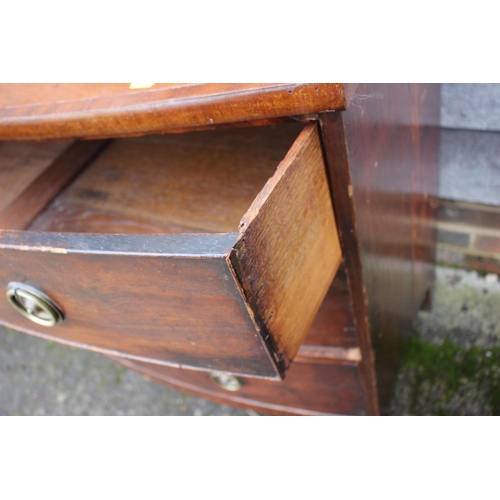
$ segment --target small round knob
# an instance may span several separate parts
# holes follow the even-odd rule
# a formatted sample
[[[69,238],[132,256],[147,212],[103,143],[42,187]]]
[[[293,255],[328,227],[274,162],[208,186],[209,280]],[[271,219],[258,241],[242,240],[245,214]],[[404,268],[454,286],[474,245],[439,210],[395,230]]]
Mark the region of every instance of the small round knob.
[[[234,375],[223,372],[217,371],[212,371],[210,374],[210,378],[220,387],[226,390],[234,392],[239,391],[242,387],[242,383],[240,379]]]
[[[7,287],[7,298],[12,306],[25,317],[40,325],[48,327],[54,326],[64,320],[64,314],[56,303],[46,295],[38,290],[25,284],[12,282]]]

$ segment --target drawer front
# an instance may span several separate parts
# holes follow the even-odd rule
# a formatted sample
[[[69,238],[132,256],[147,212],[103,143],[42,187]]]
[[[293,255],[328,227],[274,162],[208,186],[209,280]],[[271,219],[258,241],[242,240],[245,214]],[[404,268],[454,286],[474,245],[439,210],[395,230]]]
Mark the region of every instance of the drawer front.
[[[153,363],[204,370],[220,370],[232,373],[267,378],[282,378],[307,333],[341,261],[341,255],[318,132],[314,125],[305,127],[279,166],[243,217],[239,233],[217,234],[140,235],[47,233],[24,231],[0,231],[0,285],[6,288],[13,282],[33,286],[57,304],[64,314],[65,321],[49,328],[34,323],[20,314],[5,300],[0,302],[0,320],[3,324],[32,334],[109,354]]]
[[[235,235],[215,236],[105,236],[38,235],[34,233],[13,233],[10,243],[11,247],[0,250],[0,278],[5,287],[12,282],[26,283],[47,295],[63,310],[65,322],[49,328],[39,326],[22,316],[5,300],[0,301],[0,316],[6,325],[55,340],[60,340],[82,347],[89,347],[102,352],[171,364],[211,369],[224,369],[231,372],[276,377],[276,370],[251,320],[242,297],[226,263],[225,256],[235,239]],[[112,248],[112,251],[102,251],[103,247]]]

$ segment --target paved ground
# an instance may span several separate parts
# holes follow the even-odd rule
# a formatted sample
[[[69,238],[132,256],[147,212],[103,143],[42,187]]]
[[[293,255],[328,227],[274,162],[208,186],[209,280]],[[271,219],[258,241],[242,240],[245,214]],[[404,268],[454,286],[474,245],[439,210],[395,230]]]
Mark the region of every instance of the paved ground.
[[[136,374],[125,369],[103,356],[98,354],[68,347],[0,328],[0,414],[5,415],[248,415],[253,413],[217,405],[206,400],[190,397],[173,390],[147,380]]]

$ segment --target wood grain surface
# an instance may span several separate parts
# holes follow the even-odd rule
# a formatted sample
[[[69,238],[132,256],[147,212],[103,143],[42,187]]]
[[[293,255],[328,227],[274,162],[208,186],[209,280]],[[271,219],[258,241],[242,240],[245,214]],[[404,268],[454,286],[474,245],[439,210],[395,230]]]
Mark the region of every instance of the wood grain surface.
[[[23,169],[16,165],[12,165],[10,171],[11,175],[2,178],[2,187],[6,192],[6,198],[11,202],[0,209],[0,228],[21,230],[27,229],[33,220],[59,193],[106,145],[106,141],[79,141],[70,146],[56,158],[42,171],[28,183],[28,178],[23,176]],[[21,162],[24,154],[30,154],[33,148],[33,143],[13,143],[19,146],[24,146],[28,152],[22,152],[18,157]],[[24,184],[22,192],[15,188],[21,184],[14,173],[19,173],[20,177]],[[2,153],[0,144],[0,162],[4,162],[5,158]],[[59,147],[61,143],[51,143]],[[13,193],[9,190],[14,187]],[[42,142],[39,146],[47,144]]]
[[[191,133],[182,135],[153,136],[114,140],[106,150],[31,226],[32,230],[89,233],[131,233],[236,232],[241,218],[278,166],[303,128],[302,124],[286,124],[279,126]]]
[[[110,138],[129,135],[141,135],[180,131],[200,127],[239,122],[260,122],[282,117],[292,118],[297,115],[306,115],[323,111],[345,109],[345,98],[342,84],[295,84],[155,84],[148,88],[131,89],[129,84],[0,84],[0,140],[27,140],[85,138]]]
[[[312,345],[329,347],[356,348],[358,344],[350,300],[345,270],[345,266],[341,265],[337,271],[334,280],[327,293],[302,345]]]
[[[9,142],[0,142],[0,213],[4,212],[65,150],[71,145],[71,141],[59,141],[42,143],[32,142],[23,143]]]
[[[295,356],[315,317],[342,260],[342,255],[337,234],[327,176],[317,126],[309,125],[303,130],[274,175],[268,182],[242,219],[240,227],[241,234],[230,256],[230,260],[258,326],[271,351],[280,357],[274,359],[284,370]]]
[[[270,381],[246,378],[242,379],[243,386],[239,392],[229,392],[220,388],[210,379],[209,374],[166,367],[124,359],[114,358],[118,362],[158,382],[163,383],[182,391],[218,402],[244,408],[250,408],[262,414],[287,415],[366,415],[364,406],[357,366],[352,364],[338,365],[329,365],[306,363],[294,363],[288,372],[285,381]]]

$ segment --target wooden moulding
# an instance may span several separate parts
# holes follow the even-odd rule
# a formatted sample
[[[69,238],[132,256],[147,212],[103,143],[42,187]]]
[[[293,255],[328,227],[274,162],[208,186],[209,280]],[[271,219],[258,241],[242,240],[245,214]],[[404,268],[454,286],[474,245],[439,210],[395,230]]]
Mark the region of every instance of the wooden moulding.
[[[242,375],[275,379],[281,378],[303,341],[340,264],[341,258],[327,178],[316,125],[308,125],[301,133],[242,220],[239,233],[215,234],[173,234],[149,235],[46,233],[27,231],[0,231],[0,287],[13,281],[29,284],[48,294],[63,310],[67,321],[49,329],[37,326],[18,314],[6,301],[0,301],[0,321],[7,326],[49,339],[139,361],[200,370],[220,370]]]
[[[186,131],[198,128],[238,122],[265,124],[277,119],[287,119],[292,122],[294,116],[311,114],[323,111],[346,109],[343,84],[154,84],[148,88],[130,88],[128,84],[0,84],[0,140],[35,140],[81,138],[114,138],[123,136]]]

